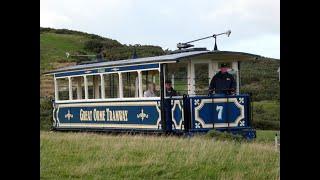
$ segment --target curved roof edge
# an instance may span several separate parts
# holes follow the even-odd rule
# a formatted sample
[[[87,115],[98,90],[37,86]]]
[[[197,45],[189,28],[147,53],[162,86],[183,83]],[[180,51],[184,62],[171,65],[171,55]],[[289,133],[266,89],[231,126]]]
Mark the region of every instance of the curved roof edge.
[[[180,53],[163,55],[159,56],[147,57],[142,58],[130,59],[112,61],[108,61],[89,64],[76,65],[72,66],[65,67],[43,73],[44,75],[47,74],[55,74],[53,73],[72,71],[76,70],[91,69],[102,67],[111,67],[116,66],[133,65],[151,63],[163,63],[171,61],[177,61],[185,58],[189,58],[202,55],[223,55],[221,56],[229,55],[237,57],[247,58],[249,60],[254,59],[265,58],[263,56],[247,53],[242,52],[226,51],[211,51],[207,50],[205,51],[200,51],[184,52]]]

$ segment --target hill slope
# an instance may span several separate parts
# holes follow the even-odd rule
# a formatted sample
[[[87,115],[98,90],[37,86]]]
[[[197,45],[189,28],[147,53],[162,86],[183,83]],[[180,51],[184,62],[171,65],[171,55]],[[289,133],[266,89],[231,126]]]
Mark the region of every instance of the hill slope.
[[[115,40],[98,36],[99,35],[90,34],[77,31],[63,29],[41,28],[40,26],[40,74],[46,71],[74,64],[78,61],[89,60],[88,58],[73,58],[71,55],[68,59],[66,56],[66,52],[69,52],[71,54],[85,54],[94,55],[99,52],[103,55],[105,59],[111,61],[111,60],[124,59],[130,58],[135,50],[138,57],[143,57],[160,55],[165,54],[162,48],[158,46],[144,45],[124,45]],[[53,84],[52,77],[46,76],[40,76],[40,97],[53,96]]]

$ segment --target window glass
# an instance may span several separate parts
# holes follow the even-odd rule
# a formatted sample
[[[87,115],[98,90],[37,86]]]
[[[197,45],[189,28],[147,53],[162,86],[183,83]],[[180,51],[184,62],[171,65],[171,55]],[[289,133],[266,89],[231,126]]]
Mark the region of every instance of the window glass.
[[[89,75],[88,77],[87,75],[88,92],[88,99],[97,99],[101,98],[101,82],[100,75]]]
[[[166,72],[166,79],[172,81],[172,87],[176,90],[178,94],[182,95],[183,94],[188,94],[188,64],[186,63],[176,63],[172,64],[168,64],[167,66]]]
[[[138,80],[138,73],[136,72],[125,72],[127,73],[122,73],[123,87],[123,97],[138,97],[138,87],[139,89]]]
[[[119,78],[117,73],[112,73],[114,74],[104,74],[104,78],[105,94],[105,98],[117,98],[119,97],[118,92],[119,94]]]
[[[77,77],[71,77],[72,86],[72,90],[73,100],[80,99],[84,99],[85,97],[84,80],[85,79],[81,76]]]
[[[68,78],[60,78],[56,79],[56,80],[58,88],[58,95],[57,99],[60,100],[69,100],[69,82]]]
[[[196,63],[195,65],[194,63],[195,80],[194,78],[195,86],[195,94],[199,95],[203,95],[208,94],[209,80],[209,74],[208,67],[209,69],[208,63]]]
[[[146,97],[159,97],[160,95],[160,86],[159,71],[157,70],[152,70],[148,71],[142,71],[142,80],[143,96]]]

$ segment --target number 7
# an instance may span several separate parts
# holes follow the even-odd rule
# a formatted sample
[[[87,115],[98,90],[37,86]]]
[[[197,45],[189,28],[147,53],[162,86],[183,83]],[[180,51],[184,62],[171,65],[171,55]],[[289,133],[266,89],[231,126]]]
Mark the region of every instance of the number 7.
[[[217,106],[216,109],[218,112],[218,119],[221,120],[222,120],[222,116],[223,106]]]

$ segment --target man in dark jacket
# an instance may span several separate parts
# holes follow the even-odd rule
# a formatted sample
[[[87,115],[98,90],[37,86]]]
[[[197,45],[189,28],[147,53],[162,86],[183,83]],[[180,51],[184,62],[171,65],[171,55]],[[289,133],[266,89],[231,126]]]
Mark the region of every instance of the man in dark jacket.
[[[178,96],[178,93],[172,88],[172,84],[171,80],[166,80],[165,82],[166,96],[172,97],[173,96]]]
[[[230,95],[235,93],[236,87],[236,82],[233,76],[229,73],[228,72],[228,66],[226,63],[222,63],[221,66],[220,70],[212,79],[210,83],[209,90],[209,94],[215,93],[216,94],[221,94]]]

